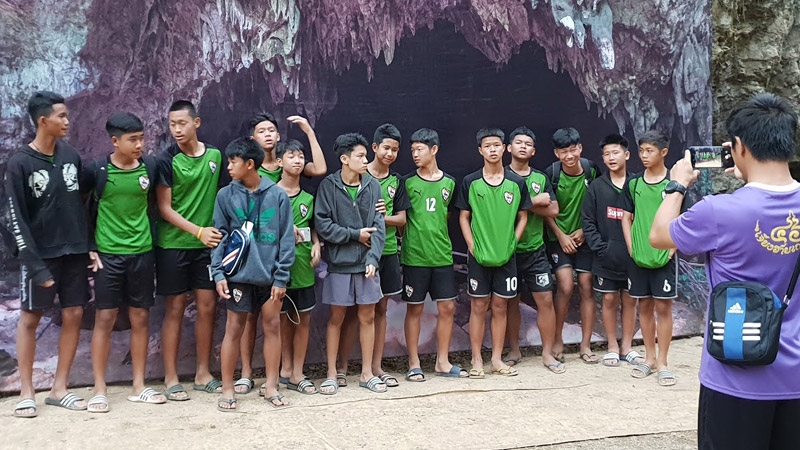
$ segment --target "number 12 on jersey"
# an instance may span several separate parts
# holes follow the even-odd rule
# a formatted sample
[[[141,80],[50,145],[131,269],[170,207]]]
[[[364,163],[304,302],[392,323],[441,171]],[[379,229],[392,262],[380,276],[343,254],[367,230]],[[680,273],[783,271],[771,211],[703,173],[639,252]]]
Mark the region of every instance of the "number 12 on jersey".
[[[430,197],[432,198],[426,198],[426,210],[430,212],[435,212],[436,208],[436,198]]]

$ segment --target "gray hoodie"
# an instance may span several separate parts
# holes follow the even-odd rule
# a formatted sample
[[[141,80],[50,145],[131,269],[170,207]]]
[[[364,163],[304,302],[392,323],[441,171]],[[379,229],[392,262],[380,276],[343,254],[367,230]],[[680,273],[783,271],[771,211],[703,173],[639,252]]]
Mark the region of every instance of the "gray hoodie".
[[[367,173],[362,175],[361,186],[354,201],[346,189],[339,170],[323,179],[318,188],[314,210],[316,230],[320,238],[325,241],[324,252],[328,266],[328,271],[334,273],[364,273],[368,264],[377,268],[383,251],[385,240],[384,216],[376,211],[376,204],[382,199],[380,183]],[[371,248],[359,242],[360,228],[374,227],[378,231],[371,233]]]
[[[295,260],[295,248],[292,211],[290,200],[285,192],[267,177],[262,177],[260,184],[255,192],[250,192],[240,181],[235,180],[220,190],[216,198],[213,220],[214,225],[223,235],[222,241],[212,252],[211,272],[215,282],[227,279],[232,282],[264,286],[286,287],[290,279],[289,270]],[[248,254],[239,271],[234,276],[226,277],[222,268],[222,260],[227,239],[231,231],[242,226],[251,208],[258,204],[258,197],[261,197],[260,211],[254,223]]]

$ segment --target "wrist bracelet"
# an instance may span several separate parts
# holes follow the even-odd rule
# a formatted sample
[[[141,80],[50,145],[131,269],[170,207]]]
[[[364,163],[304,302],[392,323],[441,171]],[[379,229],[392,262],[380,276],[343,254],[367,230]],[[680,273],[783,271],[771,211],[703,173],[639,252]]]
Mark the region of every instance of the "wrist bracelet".
[[[204,229],[204,227],[200,227],[198,233],[196,235],[197,239],[200,240],[201,240],[201,236]]]

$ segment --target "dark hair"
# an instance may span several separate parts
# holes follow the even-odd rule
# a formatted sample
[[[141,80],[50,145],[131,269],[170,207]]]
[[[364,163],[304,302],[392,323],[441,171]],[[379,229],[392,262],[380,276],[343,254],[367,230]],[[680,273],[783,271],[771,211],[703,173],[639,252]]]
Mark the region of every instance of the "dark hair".
[[[645,144],[649,144],[654,146],[660,150],[669,147],[669,138],[663,132],[656,130],[652,130],[643,134],[638,140],[638,145],[640,146]]]
[[[65,104],[65,99],[60,95],[50,91],[37,91],[30,98],[27,106],[29,114],[35,125],[37,123],[39,118],[49,116],[53,111],[53,106],[56,104]]]
[[[304,148],[303,144],[299,141],[295,139],[289,139],[287,142],[281,141],[278,142],[275,149],[276,153],[276,158],[281,158],[288,152],[292,152],[296,151],[304,153]]]
[[[400,132],[394,124],[387,123],[378,127],[375,132],[373,138],[373,143],[380,145],[384,139],[391,139],[396,141],[400,143],[402,138]]]
[[[567,148],[580,143],[580,134],[575,128],[569,127],[559,129],[553,134],[552,138],[552,142],[554,149],[560,149]]]
[[[410,144],[418,143],[422,143],[431,148],[434,146],[439,146],[440,142],[438,133],[434,130],[427,128],[421,128],[416,131],[411,135],[410,140]]]
[[[173,102],[169,109],[169,112],[174,112],[183,110],[187,111],[192,118],[196,118],[198,117],[196,109],[193,103],[187,100],[180,100]]]
[[[248,128],[250,136],[254,133],[255,129],[259,123],[266,121],[271,122],[277,130],[278,124],[274,116],[268,113],[261,113],[254,116],[248,121],[249,128]]]
[[[744,145],[749,149],[755,159],[759,161],[788,161],[795,155],[794,140],[797,132],[798,122],[798,116],[791,104],[785,98],[769,93],[760,93],[745,101],[740,103],[730,113],[725,123],[726,129],[733,143],[738,135]]]
[[[358,133],[348,133],[337,136],[334,145],[334,152],[338,158],[343,155],[350,155],[355,147],[359,145],[364,146],[366,150],[369,145],[365,137]]]
[[[599,147],[602,153],[603,148],[607,145],[618,145],[627,151],[629,144],[628,140],[624,137],[618,134],[611,134],[604,137],[599,143]]]
[[[235,139],[228,144],[225,150],[226,157],[230,159],[236,158],[240,158],[246,162],[249,160],[253,160],[256,169],[261,166],[264,159],[264,151],[256,141],[249,137],[241,137]]]
[[[137,132],[142,132],[144,128],[142,121],[134,114],[127,112],[119,112],[110,116],[106,123],[105,128],[109,136],[120,138],[125,134]]]
[[[492,127],[482,128],[478,131],[476,135],[477,145],[480,147],[484,138],[491,137],[499,137],[502,142],[505,142],[505,135],[503,131],[498,128]]]
[[[535,143],[536,139],[534,132],[525,126],[522,126],[515,129],[510,133],[509,138],[509,144],[514,140],[516,136],[523,135],[530,137]]]

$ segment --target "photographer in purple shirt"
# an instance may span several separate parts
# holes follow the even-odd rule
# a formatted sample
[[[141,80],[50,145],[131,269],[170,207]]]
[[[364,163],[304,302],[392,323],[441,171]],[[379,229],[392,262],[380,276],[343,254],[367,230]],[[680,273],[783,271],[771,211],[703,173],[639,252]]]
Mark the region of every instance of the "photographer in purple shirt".
[[[698,172],[692,168],[689,152],[671,169],[671,179],[680,186],[666,187],[667,195],[655,217],[650,236],[651,245],[661,249],[676,248],[684,254],[706,254],[706,271],[711,289],[720,282],[736,280],[762,282],[781,296],[786,292],[800,248],[800,184],[791,177],[788,162],[795,154],[794,144],[797,130],[797,115],[788,101],[772,94],[759,94],[734,108],[725,123],[730,139],[736,174],[748,183],[732,194],[708,196],[680,215],[680,208],[686,188],[696,181]],[[783,317],[778,354],[774,362],[768,365],[746,367],[724,364],[709,355],[704,345],[699,377],[701,382],[698,419],[698,449],[800,449],[800,436],[797,431],[800,426],[800,301],[790,304]],[[792,297],[800,299],[800,292]]]

